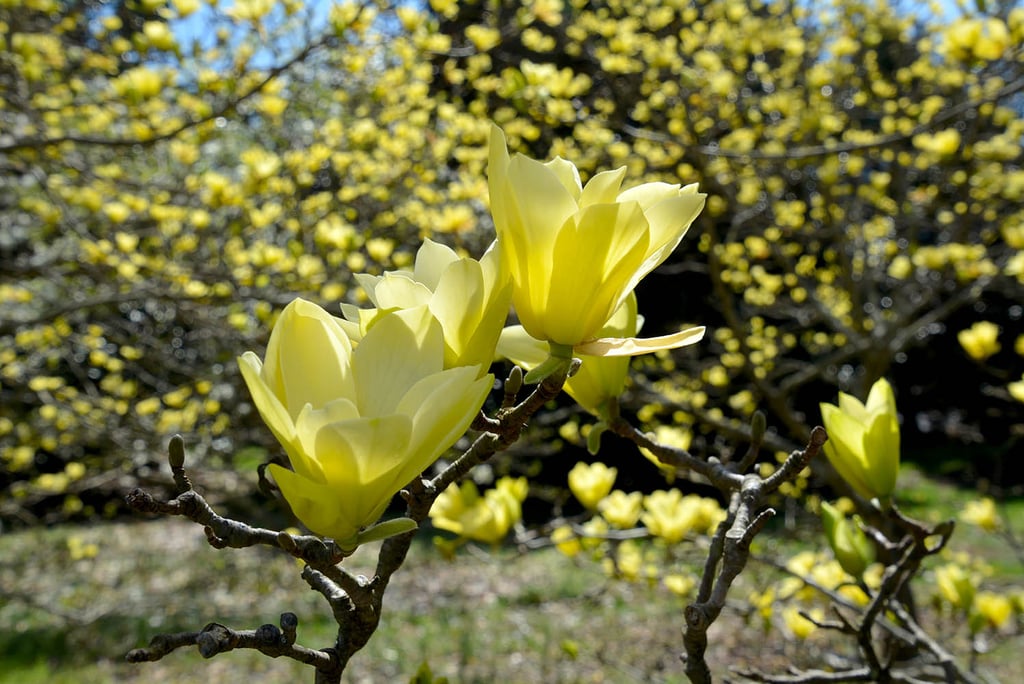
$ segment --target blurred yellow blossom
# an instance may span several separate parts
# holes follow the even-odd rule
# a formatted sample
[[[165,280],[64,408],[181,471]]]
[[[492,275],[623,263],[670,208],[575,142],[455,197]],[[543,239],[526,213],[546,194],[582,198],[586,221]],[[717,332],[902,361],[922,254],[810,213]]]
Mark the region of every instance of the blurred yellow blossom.
[[[1008,623],[1013,613],[1013,602],[1004,595],[984,591],[977,594],[974,601],[975,610],[995,629],[1001,628]]]
[[[598,509],[605,520],[612,526],[619,529],[626,529],[634,527],[640,518],[643,496],[642,492],[635,492],[627,493],[621,490],[615,490],[599,502]]]
[[[990,497],[982,497],[981,499],[968,501],[965,505],[959,516],[962,521],[978,526],[986,531],[991,532],[998,530],[1001,526],[1001,521],[994,500]]]
[[[430,510],[431,521],[436,528],[452,532],[463,538],[496,545],[505,538],[513,525],[521,519],[522,513],[521,505],[527,494],[528,484],[526,478],[506,478],[499,479],[494,488],[488,490],[481,497],[475,484],[469,479],[459,485],[453,484],[438,496]]]
[[[1001,347],[998,341],[999,326],[989,321],[978,321],[969,328],[960,331],[957,335],[957,340],[970,357],[978,361],[984,361],[999,351]]]
[[[595,511],[600,501],[606,497],[611,490],[617,475],[617,469],[608,467],[604,463],[596,462],[589,465],[583,462],[577,462],[568,475],[568,483],[570,490],[585,508]]]
[[[579,554],[582,549],[582,545],[572,528],[567,525],[563,525],[554,529],[551,534],[551,540],[560,552],[569,557],[573,557]]]
[[[975,582],[967,572],[959,564],[949,563],[935,569],[935,577],[940,596],[953,606],[964,611],[969,610],[973,602],[975,593]]]

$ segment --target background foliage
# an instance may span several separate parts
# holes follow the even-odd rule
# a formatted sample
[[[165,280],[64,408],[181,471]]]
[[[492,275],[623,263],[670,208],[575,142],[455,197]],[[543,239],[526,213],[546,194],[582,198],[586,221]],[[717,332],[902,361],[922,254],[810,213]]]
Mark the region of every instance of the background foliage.
[[[427,235],[479,256],[492,234],[486,209],[485,145],[489,119],[503,126],[513,147],[540,159],[562,154],[585,173],[626,164],[629,181],[699,182],[710,202],[679,250],[638,292],[648,335],[699,321],[713,330],[701,347],[640,362],[624,406],[668,442],[719,447],[742,432],[754,408],[768,411],[774,447],[784,451],[801,442],[837,389],[861,395],[879,375],[891,377],[899,395],[906,455],[974,477],[998,496],[1022,483],[1010,455],[1022,437],[1024,273],[1024,95],[1024,10],[1007,1],[953,11],[907,3],[867,2],[804,3],[720,0],[664,2],[432,1],[426,6],[280,1],[125,0],[113,3],[35,0],[0,3],[0,517],[13,525],[115,513],[124,490],[156,480],[166,437],[182,431],[205,469],[222,469],[218,496],[245,502],[249,487],[233,474],[265,459],[272,440],[248,402],[234,358],[245,349],[262,349],[275,312],[296,295],[335,309],[340,301],[361,301],[350,274],[408,266],[419,240]],[[540,426],[529,453],[545,455],[583,443],[586,417]],[[977,322],[997,325],[991,342]]]

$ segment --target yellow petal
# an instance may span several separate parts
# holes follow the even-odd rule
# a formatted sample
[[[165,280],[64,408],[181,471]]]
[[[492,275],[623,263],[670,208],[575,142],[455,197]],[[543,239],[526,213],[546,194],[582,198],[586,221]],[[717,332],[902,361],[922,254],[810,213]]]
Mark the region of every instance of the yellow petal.
[[[319,407],[338,396],[346,396],[352,394],[352,381],[349,366],[352,350],[350,341],[334,317],[315,304],[301,299],[294,299],[282,312],[271,334],[261,374],[270,390],[278,397],[293,420],[307,402]]]
[[[493,376],[489,374],[477,379],[478,371],[476,367],[459,367],[425,378],[414,384],[403,398],[398,410],[412,414],[413,426],[409,460],[405,471],[409,480],[430,465],[464,433],[477,415],[493,384]]]
[[[579,204],[581,208],[596,204],[610,204],[615,203],[623,180],[626,173],[626,166],[618,169],[599,173],[593,176],[584,188],[580,197]]]
[[[480,325],[480,316],[483,311],[485,303],[484,299],[485,291],[482,268],[476,260],[464,259],[450,264],[442,275],[430,301],[430,310],[443,327],[445,340],[449,347],[446,351],[446,366],[465,365],[455,363],[464,351],[463,345],[473,337],[475,331]]]
[[[396,272],[388,272],[377,282],[375,292],[375,302],[378,309],[388,310],[409,308],[426,305],[430,303],[432,292],[427,286],[412,279],[408,273]]]
[[[523,326],[537,338],[571,346],[593,337],[612,315],[622,299],[626,282],[642,262],[648,243],[646,222],[637,204],[594,205],[582,211],[575,226],[569,222],[559,233],[554,252],[556,268],[550,277],[550,289],[545,302],[539,302],[533,293],[528,293],[542,315],[539,319],[525,316],[520,308],[520,298],[513,297]]]
[[[657,351],[677,348],[698,342],[703,338],[705,331],[705,326],[685,330],[674,334],[650,338],[602,338],[579,344],[574,347],[575,352],[582,355],[602,357],[631,356],[650,353]]]
[[[458,255],[450,248],[444,245],[426,238],[417,252],[413,273],[413,277],[416,281],[424,284],[431,290],[436,290],[442,275],[449,265],[459,260]]]
[[[440,371],[443,367],[444,351],[443,335],[439,324],[425,306],[393,312],[381,317],[369,331],[352,355],[352,372],[356,385],[356,403],[362,416],[367,417],[391,414],[408,388],[424,377]]]
[[[318,535],[332,538],[343,544],[357,534],[359,526],[353,521],[342,516],[339,508],[336,504],[339,493],[328,485],[312,482],[277,464],[271,464],[268,469],[294,513],[305,526]]]
[[[837,406],[821,403],[820,407],[824,424],[829,436],[825,446],[826,455],[840,476],[863,497],[869,499],[878,496],[866,476],[866,466],[863,450],[863,426],[842,412]]]
[[[264,365],[255,353],[248,351],[238,358],[239,369],[252,397],[258,411],[279,442],[283,444],[294,441],[295,437],[295,432],[293,420],[287,409],[263,379],[262,369]]]

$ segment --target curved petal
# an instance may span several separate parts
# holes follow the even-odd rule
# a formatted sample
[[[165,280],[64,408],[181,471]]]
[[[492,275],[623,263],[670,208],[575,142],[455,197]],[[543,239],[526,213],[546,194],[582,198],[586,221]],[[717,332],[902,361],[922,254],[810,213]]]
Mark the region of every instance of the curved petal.
[[[356,403],[362,416],[371,417],[395,413],[395,407],[408,388],[422,378],[442,370],[444,358],[444,340],[440,325],[425,306],[388,313],[381,317],[368,332],[352,356],[352,371],[356,384],[357,396]]]
[[[297,451],[297,437],[294,423],[286,408],[263,380],[261,370],[263,365],[255,353],[247,350],[238,360],[239,368],[261,417],[279,442],[284,447],[290,458],[294,458]]]
[[[488,374],[478,379],[476,367],[459,367],[425,378],[411,387],[399,406],[399,411],[411,413],[413,421],[413,430],[403,477],[407,482],[425,469],[464,434],[476,416],[493,385],[493,376]]]
[[[870,422],[864,436],[864,447],[868,472],[867,477],[872,483],[875,496],[882,498],[891,494],[895,489],[899,467],[899,427],[895,415],[888,413],[879,413]]]
[[[338,494],[333,506],[340,509],[342,515],[360,527],[373,523],[400,488],[406,484],[399,476],[408,454],[411,420],[406,416],[389,416],[385,418],[363,419],[327,425],[317,435],[317,450],[327,483]]]
[[[548,162],[539,163],[551,171],[574,201],[578,202],[581,196],[582,190],[582,186],[577,167],[572,163],[560,157],[557,156]],[[532,162],[535,161],[522,155],[515,155]]]
[[[557,158],[545,164],[519,154],[511,158],[507,171],[509,184],[505,190],[511,194],[519,220],[517,228],[523,231],[527,241],[541,245],[553,242],[553,232],[578,210],[576,198],[570,191],[573,178],[578,185],[578,175],[574,166]]]
[[[699,342],[703,337],[706,329],[704,326],[692,328],[668,335],[650,338],[601,338],[574,346],[574,352],[584,355],[603,357],[632,356],[682,347]]]
[[[296,472],[314,481],[325,482],[325,476],[319,460],[322,455],[317,450],[317,438],[320,431],[325,425],[358,419],[358,410],[353,402],[347,398],[339,398],[318,409],[308,405],[300,413],[296,421],[297,440],[300,447],[300,456],[291,458],[291,465]]]
[[[889,382],[884,378],[880,378],[871,387],[865,406],[868,413],[884,412],[895,416],[897,412],[893,390]]]
[[[339,396],[351,396],[352,384],[349,368],[352,351],[351,343],[336,319],[319,306],[301,299],[296,299],[285,307],[272,332],[262,373],[263,378],[294,419],[307,402],[318,407]]]
[[[596,174],[591,178],[583,189],[579,202],[580,208],[596,204],[611,204],[616,202],[620,187],[626,173],[626,167],[624,166],[615,170],[607,171]]]
[[[360,525],[342,515],[336,502],[345,495],[326,485],[312,482],[291,471],[276,464],[271,464],[268,469],[294,513],[305,526],[318,535],[332,538],[343,544],[357,534]]]
[[[377,283],[375,290],[376,307],[386,310],[409,308],[417,306],[427,305],[430,301],[432,293],[429,287],[414,280],[408,273],[398,272],[386,272]]]
[[[569,223],[560,231],[554,252],[557,268],[551,275],[550,293],[540,323],[540,330],[532,329],[530,321],[524,318],[520,322],[536,337],[571,346],[593,337],[611,316],[623,295],[626,282],[642,261],[647,248],[647,225],[638,204],[594,205],[583,210],[578,217],[578,224]],[[519,312],[519,301],[513,297]]]
[[[839,408],[830,404],[821,404],[820,408],[829,439],[825,444],[826,455],[838,473],[854,490],[867,499],[877,496],[871,484],[866,478],[866,465],[863,453],[863,427],[841,412]]]
[[[453,263],[459,260],[458,254],[447,246],[426,238],[418,250],[415,261],[413,277],[416,281],[422,283],[431,290],[436,290],[444,271]]]
[[[660,201],[644,212],[650,228],[650,247],[642,265],[635,271],[626,288],[631,290],[648,274],[667,259],[676,248],[704,206],[706,194],[683,194]]]
[[[446,344],[449,348],[446,352],[446,366],[460,365],[455,362],[463,353],[467,344],[480,324],[480,317],[485,304],[483,273],[479,263],[470,259],[463,259],[449,265],[441,277],[430,301],[430,310],[442,325]]]
[[[507,326],[501,331],[496,351],[497,356],[503,357],[528,370],[539,365],[545,361],[550,354],[550,348],[548,344],[529,335],[521,325]]]
[[[841,392],[838,392],[838,407],[841,412],[849,417],[863,426],[869,422],[870,416],[866,406],[859,401],[855,396]]]

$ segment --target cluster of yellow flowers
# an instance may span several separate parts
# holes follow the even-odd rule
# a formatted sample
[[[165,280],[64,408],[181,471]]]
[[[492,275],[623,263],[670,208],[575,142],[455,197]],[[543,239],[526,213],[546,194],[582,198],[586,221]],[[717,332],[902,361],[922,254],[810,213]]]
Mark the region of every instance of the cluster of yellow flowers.
[[[592,558],[601,562],[609,576],[630,580],[660,581],[673,593],[686,597],[693,588],[696,580],[692,575],[678,572],[664,553],[675,553],[677,546],[686,539],[711,533],[725,517],[726,513],[716,500],[692,494],[685,495],[678,489],[658,490],[645,495],[640,492],[627,492],[613,488],[618,473],[616,468],[611,468],[600,462],[590,464],[579,462],[568,473],[569,490],[592,516],[580,525],[563,524],[555,528],[551,535],[552,541],[562,553],[573,558],[586,550]],[[644,526],[639,530],[651,536],[659,548],[643,545],[636,538],[619,538],[618,532],[631,536],[639,524]]]
[[[623,357],[690,344],[702,337],[702,327],[654,339],[637,339],[635,285],[673,251],[704,203],[696,187],[649,183],[620,192],[625,169],[598,174],[583,187],[575,166],[559,158],[543,164],[520,155],[510,158],[502,131],[491,128],[489,178],[497,241],[481,259],[459,258],[453,250],[428,240],[418,251],[413,270],[356,277],[374,308],[342,307],[345,321],[300,298],[288,305],[275,324],[263,362],[251,351],[240,357],[240,368],[260,413],[288,455],[291,470],[274,464],[269,469],[296,516],[316,533],[334,538],[344,548],[409,529],[410,521],[375,524],[395,493],[424,471],[468,429],[494,382],[487,374],[512,301],[522,324],[519,342],[544,351],[538,368],[566,367],[573,353],[585,355],[583,369],[595,364],[589,384],[577,384],[572,391],[595,409],[621,392],[627,366],[616,365],[613,372],[588,357]],[[518,518],[525,480],[494,488],[481,499],[472,483],[441,495],[435,515],[438,526],[467,537],[495,543]],[[678,502],[650,507],[649,514],[661,530],[664,515],[680,515]],[[615,505],[607,505],[603,515],[621,528],[634,525],[639,515],[614,514]]]

